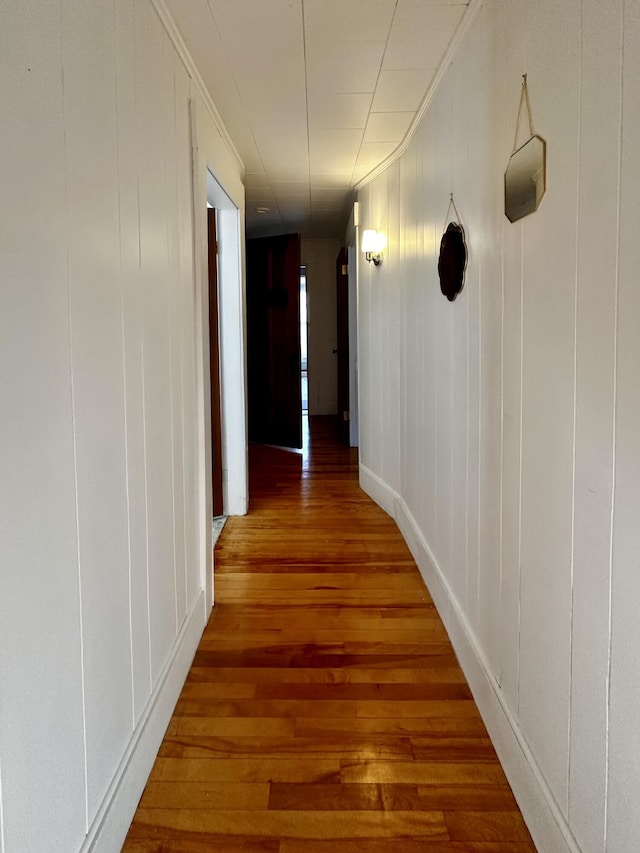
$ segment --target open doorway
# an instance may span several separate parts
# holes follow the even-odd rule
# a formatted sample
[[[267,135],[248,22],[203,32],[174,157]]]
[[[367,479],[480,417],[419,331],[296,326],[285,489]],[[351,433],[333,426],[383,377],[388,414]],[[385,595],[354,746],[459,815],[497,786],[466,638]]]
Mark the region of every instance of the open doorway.
[[[218,283],[218,269],[217,214],[211,203],[207,201],[209,313],[209,331],[211,428],[212,503],[214,520],[224,517],[222,434],[219,334]],[[221,530],[221,524],[214,525],[214,532]]]
[[[297,233],[248,239],[246,245],[248,423],[249,441],[291,448],[302,448],[300,307],[300,237]]]

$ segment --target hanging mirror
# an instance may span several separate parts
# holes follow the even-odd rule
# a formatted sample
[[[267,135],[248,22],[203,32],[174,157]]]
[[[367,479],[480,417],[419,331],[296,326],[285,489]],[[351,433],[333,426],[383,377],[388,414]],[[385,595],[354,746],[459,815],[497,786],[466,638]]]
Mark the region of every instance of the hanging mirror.
[[[546,143],[541,137],[534,135],[511,155],[504,178],[505,182],[505,214],[510,221],[514,222],[537,210],[545,191],[545,163]]]
[[[445,220],[446,229],[443,234],[441,241],[438,263],[438,271],[441,293],[452,303],[463,289],[468,256],[464,230],[460,222],[448,221],[449,213],[452,206],[459,221],[460,217],[451,193],[449,206]]]
[[[524,74],[513,149],[504,177],[505,197],[505,214],[510,221],[514,222],[532,213],[538,209],[546,189],[546,141],[534,132],[526,76]],[[529,138],[518,147],[519,127],[523,101],[526,103],[529,123]]]

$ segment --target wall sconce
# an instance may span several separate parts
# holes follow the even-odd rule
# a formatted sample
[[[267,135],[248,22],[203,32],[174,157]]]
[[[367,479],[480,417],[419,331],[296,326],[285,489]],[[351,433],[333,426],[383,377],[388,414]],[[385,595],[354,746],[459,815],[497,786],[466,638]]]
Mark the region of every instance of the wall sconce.
[[[375,266],[380,266],[382,262],[382,253],[385,243],[384,236],[380,233],[373,229],[363,229],[361,250],[365,255],[367,261],[373,261]]]

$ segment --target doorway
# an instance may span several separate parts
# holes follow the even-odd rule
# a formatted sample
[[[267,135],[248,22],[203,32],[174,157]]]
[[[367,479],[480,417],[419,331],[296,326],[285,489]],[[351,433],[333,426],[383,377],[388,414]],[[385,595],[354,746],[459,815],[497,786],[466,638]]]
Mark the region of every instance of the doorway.
[[[209,298],[209,344],[211,392],[210,396],[211,408],[211,460],[213,515],[214,519],[224,516],[221,402],[219,335],[218,282],[218,271],[217,256],[218,250],[216,216],[216,210],[208,204],[207,214],[208,236],[208,276]]]
[[[300,326],[300,237],[296,234],[247,239],[247,371],[249,440],[254,442],[293,448],[302,448],[301,355]]]

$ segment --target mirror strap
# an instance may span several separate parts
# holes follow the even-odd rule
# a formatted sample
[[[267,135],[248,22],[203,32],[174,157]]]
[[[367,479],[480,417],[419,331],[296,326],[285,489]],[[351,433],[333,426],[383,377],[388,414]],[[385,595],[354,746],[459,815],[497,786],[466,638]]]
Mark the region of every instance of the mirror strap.
[[[523,79],[517,117],[516,128],[512,153],[516,151],[518,147],[518,139],[520,127],[520,121],[522,110],[523,102],[527,103],[526,104],[530,134],[529,138],[533,137],[535,133],[533,125],[532,112],[529,95],[527,81],[527,75],[526,73],[522,75]]]
[[[452,207],[454,211],[457,218],[457,223],[462,225],[461,219],[454,200],[453,193],[450,193],[450,198],[449,202],[442,231],[443,235],[445,233],[449,219],[449,214]]]

